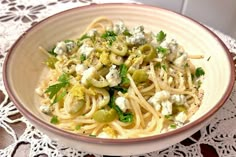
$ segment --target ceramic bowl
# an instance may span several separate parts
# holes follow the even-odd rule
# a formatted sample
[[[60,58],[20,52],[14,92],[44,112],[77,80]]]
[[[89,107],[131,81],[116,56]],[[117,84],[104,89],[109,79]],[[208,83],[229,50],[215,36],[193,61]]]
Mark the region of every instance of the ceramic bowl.
[[[234,65],[228,50],[221,40],[211,31],[199,23],[188,18],[173,12],[159,8],[149,6],[132,4],[103,4],[101,5],[93,5],[67,10],[47,18],[36,24],[24,33],[20,37],[11,48],[6,58],[3,71],[4,77],[4,84],[11,99],[22,114],[34,125],[40,130],[51,138],[65,145],[77,148],[80,150],[98,154],[115,155],[127,155],[140,154],[162,149],[174,144],[188,137],[197,131],[206,124],[218,109],[222,107],[230,94],[234,84]],[[130,27],[142,24],[146,29],[158,32],[162,29],[169,37],[177,40],[179,44],[183,45],[186,51],[191,54],[200,54],[204,55],[204,59],[193,63],[201,66],[205,69],[205,79],[203,84],[203,88],[205,93],[201,106],[186,125],[178,129],[165,133],[149,137],[128,139],[104,139],[84,136],[75,134],[59,129],[55,126],[51,125],[48,120],[41,114],[38,108],[39,104],[35,99],[35,89],[39,81],[40,76],[44,73],[45,67],[41,64],[46,60],[45,55],[39,52],[38,47],[41,46],[47,49],[51,48],[56,42],[66,39],[78,37],[90,22],[98,16],[105,16],[113,20],[122,20]]]

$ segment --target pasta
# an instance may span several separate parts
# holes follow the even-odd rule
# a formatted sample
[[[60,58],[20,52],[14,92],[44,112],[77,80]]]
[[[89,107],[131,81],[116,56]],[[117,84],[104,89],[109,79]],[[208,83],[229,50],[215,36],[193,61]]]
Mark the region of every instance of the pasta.
[[[41,100],[39,109],[44,113],[51,117],[51,123],[62,129],[79,134],[101,138],[135,138],[155,135],[178,128],[184,125],[200,106],[203,93],[201,86],[205,72],[201,67],[195,67],[191,62],[192,59],[202,59],[203,55],[188,55],[183,48],[174,40],[167,42],[166,34],[162,31],[156,33],[150,32],[146,32],[143,26],[136,26],[130,30],[121,20],[116,23],[105,17],[99,17],[90,24],[78,39],[59,41],[52,49],[48,51],[41,47],[38,49],[48,55],[48,59],[45,62],[49,70],[47,77],[40,81],[38,86],[35,90]]]

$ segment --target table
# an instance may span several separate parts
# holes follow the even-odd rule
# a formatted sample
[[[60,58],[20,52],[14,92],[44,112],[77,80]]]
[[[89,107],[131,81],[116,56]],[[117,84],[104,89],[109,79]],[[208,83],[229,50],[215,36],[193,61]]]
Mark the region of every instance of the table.
[[[103,1],[95,0],[50,0],[46,1],[42,0],[33,1],[27,0],[1,0],[0,5],[0,74],[0,138],[0,157],[5,157],[12,156],[16,157],[33,156],[44,157],[48,156],[59,157],[70,157],[74,156],[83,157],[102,157],[103,155],[92,154],[64,146],[50,139],[50,138],[39,131],[33,126],[22,116],[9,99],[3,84],[2,77],[2,66],[8,50],[17,38],[27,29],[39,21],[55,13],[71,8],[80,6],[89,5],[93,3],[100,3]],[[171,157],[175,156],[180,157],[236,157],[236,127],[235,123],[236,119],[236,86],[235,86],[231,95],[226,103],[217,113],[211,121],[209,125],[203,128],[193,135],[183,141],[163,150],[141,155],[139,156],[152,157]],[[236,41],[230,37],[216,30],[212,29],[224,42],[231,52],[236,52]],[[122,1],[125,2],[133,2],[131,1]]]

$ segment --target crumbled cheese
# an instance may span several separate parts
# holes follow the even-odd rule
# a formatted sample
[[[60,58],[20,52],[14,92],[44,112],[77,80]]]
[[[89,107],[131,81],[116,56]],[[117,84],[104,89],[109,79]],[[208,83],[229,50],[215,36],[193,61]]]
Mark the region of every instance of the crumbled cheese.
[[[108,81],[110,87],[112,87],[116,86],[121,82],[121,78],[119,74],[119,71],[117,70],[115,65],[112,65],[110,69],[109,68],[109,72],[106,76],[106,80]]]
[[[126,111],[128,108],[126,102],[126,98],[124,97],[117,97],[115,101],[115,103],[123,112],[127,112]]]
[[[94,52],[94,48],[85,43],[79,48],[80,55],[81,54],[82,54],[86,56],[86,58],[90,55],[93,50]]]
[[[168,100],[164,101],[163,100],[161,104],[162,108],[162,113],[161,111],[162,115],[168,115],[172,114],[172,103]]]
[[[123,22],[119,21],[121,22],[118,22],[118,23],[114,25],[113,29],[114,33],[119,34],[123,33],[126,29],[126,28]]]
[[[83,72],[82,76],[81,81],[82,84],[87,85],[88,83],[87,82],[88,78],[92,77],[96,71],[97,70],[93,67],[91,67],[89,68]]]
[[[146,42],[145,34],[144,31],[144,27],[142,26],[137,26],[136,28],[135,26],[132,32],[132,36],[128,37],[126,35],[126,42],[129,44],[134,44],[132,45],[137,44],[141,44],[139,45],[147,43]]]
[[[87,67],[83,64],[77,64],[75,68],[76,73],[82,75],[85,70],[87,70]]]
[[[42,88],[40,87],[39,87],[35,89],[35,91],[39,96],[43,96],[44,92]]]
[[[170,97],[170,93],[168,91],[162,90],[164,91],[156,92],[155,95],[150,98],[149,98],[148,102],[153,105],[155,109],[159,111],[161,109],[161,105],[162,101],[167,101]]]
[[[176,105],[181,105],[185,104],[186,100],[185,96],[181,94],[182,95],[176,94],[175,94],[171,96],[171,100],[172,102],[178,104]]]
[[[188,57],[186,53],[183,53],[182,55],[175,59],[173,63],[175,64],[173,65],[176,65],[178,67],[185,67],[183,66],[187,63],[187,59]]]
[[[178,126],[182,126],[187,119],[187,115],[183,112],[178,113],[175,117],[175,121]]]
[[[51,110],[50,106],[46,105],[41,105],[39,108],[41,112],[45,113],[46,114],[51,114]]]
[[[99,133],[97,137],[100,138],[112,138],[110,135],[105,132],[100,132],[102,133]]]
[[[67,52],[67,50],[66,43],[63,41],[59,42],[58,42],[54,50],[54,53],[58,54],[56,55],[61,55],[66,52]]]
[[[75,42],[71,41],[67,42],[66,43],[67,52],[72,52],[77,46]]]
[[[87,32],[87,35],[90,37],[94,37],[96,35],[97,31],[96,29],[91,29],[91,30]]]

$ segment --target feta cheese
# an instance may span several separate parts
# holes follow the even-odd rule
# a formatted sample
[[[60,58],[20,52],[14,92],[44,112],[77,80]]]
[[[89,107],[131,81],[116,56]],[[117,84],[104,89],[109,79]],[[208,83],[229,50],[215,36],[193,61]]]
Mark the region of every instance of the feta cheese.
[[[82,75],[81,82],[83,85],[88,85],[87,80],[91,77],[93,76],[96,71],[97,70],[93,67],[89,67],[91,68],[86,69],[83,73]]]
[[[75,68],[76,73],[82,75],[85,70],[87,70],[87,67],[83,64],[77,64]]]
[[[178,67],[184,67],[184,66],[187,62],[187,57],[188,57],[186,53],[183,53],[182,55],[175,59],[173,63],[175,64],[173,65],[176,65]]]
[[[126,104],[126,98],[124,97],[117,97],[115,101],[115,103],[123,112],[127,112],[126,111],[128,108]]]
[[[75,50],[77,47],[76,43],[73,41],[68,41],[70,42],[66,42],[66,44],[67,52],[71,52]]]
[[[82,54],[86,56],[86,59],[91,53],[92,51],[93,53],[94,49],[94,48],[85,43],[79,48],[80,55],[81,54]]]
[[[61,55],[66,52],[67,52],[67,50],[66,43],[63,41],[59,42],[58,42],[54,50],[54,53],[58,54],[56,55]]]
[[[119,71],[117,70],[115,65],[112,65],[110,69],[109,68],[109,72],[106,76],[106,80],[108,81],[110,87],[112,87],[116,86],[121,82],[121,78],[119,74]]]
[[[120,21],[120,22],[114,25],[113,29],[114,33],[119,34],[123,33],[126,29],[126,28],[123,22]]]
[[[111,136],[105,132],[102,132],[98,134],[97,137],[100,138],[112,138],[112,136]]]
[[[168,100],[164,101],[163,100],[161,104],[162,108],[162,112],[161,110],[162,115],[168,115],[172,114],[172,103]]]
[[[41,105],[39,108],[41,112],[45,113],[46,114],[51,114],[51,110],[50,106],[46,105]]]
[[[134,44],[132,45],[136,44],[140,44],[138,45],[145,44],[146,42],[146,40],[144,31],[144,27],[142,26],[137,26],[136,28],[135,26],[132,32],[132,36],[128,37],[126,35],[126,42],[129,44]]]
[[[93,37],[97,34],[97,30],[95,29],[91,29],[91,30],[87,32],[87,34],[89,37]]]
[[[175,117],[175,121],[178,126],[182,126],[187,119],[187,115],[183,112],[178,113]]]
[[[44,92],[42,88],[39,87],[35,89],[35,91],[39,96],[43,96]]]
[[[164,91],[156,92],[155,95],[150,98],[149,98],[148,102],[153,105],[156,110],[159,111],[161,109],[161,105],[162,101],[165,101],[169,99],[170,97],[170,93],[168,91],[162,90]]]
[[[171,96],[171,100],[172,102],[178,104],[176,105],[181,105],[185,104],[186,100],[185,96],[183,95],[175,94]]]

